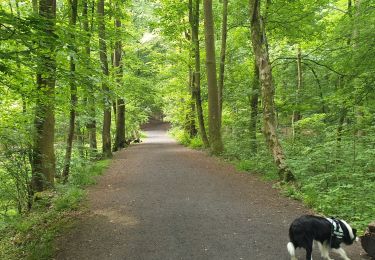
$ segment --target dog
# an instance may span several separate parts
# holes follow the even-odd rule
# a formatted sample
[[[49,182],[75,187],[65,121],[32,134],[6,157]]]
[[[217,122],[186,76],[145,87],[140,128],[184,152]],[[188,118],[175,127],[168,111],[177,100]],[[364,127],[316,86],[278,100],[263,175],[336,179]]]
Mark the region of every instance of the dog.
[[[289,229],[289,235],[290,241],[287,245],[287,248],[292,260],[297,260],[295,253],[295,249],[300,247],[306,249],[306,260],[312,260],[312,250],[314,241],[318,244],[321,255],[324,259],[332,260],[329,255],[329,250],[331,249],[340,255],[344,260],[350,260],[343,248],[339,245],[343,243],[350,246],[356,240],[356,234],[357,230],[353,228],[345,221],[333,218],[327,218],[310,215],[303,215],[292,222]]]

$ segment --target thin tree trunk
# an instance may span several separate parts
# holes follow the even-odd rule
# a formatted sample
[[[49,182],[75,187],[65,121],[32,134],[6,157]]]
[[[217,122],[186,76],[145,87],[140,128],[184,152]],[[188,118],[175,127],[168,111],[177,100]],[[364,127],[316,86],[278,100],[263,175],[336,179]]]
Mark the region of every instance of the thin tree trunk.
[[[298,47],[297,56],[296,63],[297,61],[297,81],[296,100],[295,102],[297,109],[295,109],[293,117],[294,118],[294,122],[296,122],[301,119],[301,114],[299,110],[300,100],[300,96],[302,85],[302,70],[301,53],[301,49],[302,48]]]
[[[209,127],[209,134],[211,149],[212,154],[220,154],[223,150],[223,145],[221,137],[220,125],[219,118],[219,107],[218,92],[216,70],[215,46],[214,31],[214,24],[212,8],[212,0],[204,0],[204,16],[205,34],[206,56],[207,81],[208,87],[208,91],[209,121],[208,119]]]
[[[116,121],[116,132],[114,150],[116,151],[125,147],[126,143],[125,138],[125,100],[122,98],[117,98]],[[116,80],[119,87],[122,83],[123,72],[122,61],[122,44],[121,40],[117,40],[115,44],[114,59],[114,63],[116,74]],[[121,30],[121,20],[116,17],[115,24],[116,29]]]
[[[73,53],[70,57],[70,91],[71,97],[70,106],[70,114],[68,134],[66,148],[63,171],[62,174],[64,182],[67,182],[69,174],[73,144],[74,133],[76,113],[77,99],[77,89],[75,75],[76,68],[75,57],[76,50],[75,41],[75,31],[77,18],[78,6],[78,1],[76,0],[69,1],[70,5],[71,12],[70,23],[71,28],[73,31],[70,36],[71,40],[70,47],[70,51]]]
[[[307,66],[311,71],[312,72],[315,79],[317,83],[319,91],[319,95],[321,103],[321,113],[325,113],[327,112],[326,110],[324,98],[323,93],[322,87],[318,76],[313,67],[309,66]]]
[[[293,142],[295,138],[295,122],[299,121],[301,118],[301,114],[299,110],[300,100],[300,93],[302,85],[302,70],[301,53],[301,49],[302,48],[298,47],[296,60],[297,66],[297,87],[295,95],[295,107],[293,111],[292,118],[292,130]]]
[[[250,137],[251,139],[250,148],[253,154],[257,154],[257,136],[256,138],[257,130],[258,111],[259,91],[259,69],[255,60],[254,65],[254,73],[252,85],[252,92],[250,98],[251,111],[250,118]]]
[[[105,81],[102,82],[102,87],[104,99],[103,101],[104,105],[103,118],[102,144],[103,145],[102,150],[104,158],[109,158],[112,156],[111,145],[111,136],[110,132],[111,124],[111,103],[109,91],[109,87]],[[107,56],[107,51],[105,31],[104,8],[104,0],[98,0],[97,15],[98,13],[98,22],[99,42],[100,60],[103,73],[106,77],[110,76],[109,75],[108,63]]]
[[[195,67],[193,77],[193,83],[194,89],[193,87],[196,108],[199,126],[199,130],[200,134],[204,147],[209,147],[209,143],[205,127],[203,112],[202,105],[201,95],[200,82],[200,54],[199,37],[198,39],[199,33],[199,13],[200,8],[199,4],[200,0],[194,0],[194,7],[192,1],[193,0],[189,0],[192,11],[191,28],[192,26],[192,40],[194,52]]]
[[[190,65],[189,66],[189,88],[191,96],[190,101],[189,99],[190,111],[189,109],[190,112],[187,117],[188,117],[188,131],[190,138],[192,138],[196,136],[197,132],[195,119],[196,115],[195,104],[195,100],[194,81],[194,76],[193,71]]]
[[[39,15],[43,22],[44,31],[39,32],[44,36],[40,37],[39,44],[40,48],[43,49],[43,53],[39,53],[38,69],[37,76],[37,89],[38,93],[36,103],[36,111],[34,123],[35,129],[33,154],[32,173],[32,186],[34,191],[42,191],[54,186],[55,168],[54,137],[55,127],[55,119],[54,115],[55,101],[55,81],[56,63],[54,51],[55,47],[54,32],[56,13],[56,4],[55,0],[39,0]]]
[[[38,0],[32,0],[33,13],[34,15],[38,14],[38,3],[39,5]]]
[[[194,82],[194,75],[192,67],[189,61],[188,65],[188,86],[190,93],[189,108],[189,112],[186,116],[186,128],[188,133],[190,137],[191,138],[195,137],[197,133],[195,118],[196,118],[195,99]],[[188,8],[189,14],[188,13],[190,28],[185,33],[185,38],[186,36],[187,41],[192,42],[192,33],[193,13],[193,9],[192,0],[189,0],[188,4]],[[190,62],[190,58],[193,58],[194,51],[191,47],[189,50],[189,60]]]
[[[274,103],[274,89],[271,65],[269,59],[268,49],[265,30],[260,13],[260,0],[249,0],[251,27],[251,36],[254,53],[259,69],[260,81],[262,92],[263,118],[263,129],[267,144],[271,151],[276,165],[278,167],[280,180],[288,182],[296,179],[286,163],[285,156],[277,135],[276,127],[276,121]]]
[[[342,139],[342,137],[343,127],[347,113],[348,112],[346,108],[344,106],[340,111],[338,124],[337,129],[337,145],[338,149],[342,146],[340,146]]]
[[[94,89],[91,80],[87,85],[87,98],[88,118],[89,116],[88,122],[86,126],[88,130],[90,151],[90,157],[95,158],[97,154],[97,148],[96,125],[96,109],[94,93]],[[86,34],[85,47],[85,53],[87,61],[86,66],[90,68],[91,44],[91,38],[93,22],[91,22],[91,29],[89,25],[88,12],[88,0],[83,0],[83,10],[82,14],[83,18],[83,29]],[[93,19],[95,5],[93,1],[92,4],[91,9],[92,15]]]
[[[228,0],[223,0],[222,22],[221,41],[221,51],[220,58],[219,79],[218,85],[219,91],[219,97],[218,95],[219,103],[219,120],[221,126],[222,117],[223,101],[224,80],[225,70],[226,48],[227,44],[227,27],[228,5]]]

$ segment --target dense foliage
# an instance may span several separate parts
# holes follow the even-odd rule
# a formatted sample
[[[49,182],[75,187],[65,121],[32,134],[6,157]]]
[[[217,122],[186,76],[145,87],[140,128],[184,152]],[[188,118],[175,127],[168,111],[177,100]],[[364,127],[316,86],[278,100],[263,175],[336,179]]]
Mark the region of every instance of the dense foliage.
[[[102,73],[99,53],[97,2],[89,0],[85,1],[57,1],[55,23],[51,25],[52,18],[42,17],[42,7],[47,1],[32,1],[11,0],[1,1],[0,8],[0,143],[0,217],[27,213],[32,207],[34,197],[40,190],[33,185],[33,178],[37,175],[35,154],[37,137],[49,132],[54,136],[53,146],[55,160],[49,163],[54,165],[55,183],[65,182],[64,171],[68,162],[68,181],[72,182],[81,161],[100,159],[102,142],[100,136],[103,126],[103,109],[107,106],[113,107],[114,113],[111,119],[111,140],[115,144],[118,98],[125,100],[125,139],[127,144],[140,136],[140,125],[146,121],[150,115],[160,113],[159,104],[153,80],[157,71],[157,63],[152,63],[158,56],[154,48],[162,49],[143,40],[147,29],[144,19],[140,17],[149,7],[145,1],[134,2],[114,1],[105,4],[105,23],[109,70],[108,76]],[[54,128],[50,124],[43,133],[37,130],[44,116],[48,111],[43,112],[43,106],[53,103],[50,110],[54,110]],[[114,50],[118,42],[122,43],[122,57],[121,64],[123,73],[120,79],[114,61]],[[39,79],[49,75],[55,79],[54,93],[49,97]],[[73,148],[68,161],[66,149],[69,144],[69,132],[72,128],[72,110],[75,115],[73,122]],[[114,19],[121,16],[122,27],[118,28],[114,24]],[[76,26],[72,24],[73,8],[78,16]],[[103,91],[102,86],[103,82],[109,86],[108,91]],[[101,102],[105,97],[109,97],[109,103]],[[55,71],[52,70],[52,60],[55,60]],[[41,68],[45,65],[48,69],[44,73]],[[49,30],[53,31],[52,35],[45,32]],[[48,57],[49,63],[45,64]]]

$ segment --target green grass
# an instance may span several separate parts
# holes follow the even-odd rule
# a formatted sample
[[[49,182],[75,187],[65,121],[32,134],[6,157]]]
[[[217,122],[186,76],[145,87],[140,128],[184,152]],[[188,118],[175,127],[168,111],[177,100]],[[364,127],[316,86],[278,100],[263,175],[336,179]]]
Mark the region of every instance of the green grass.
[[[95,183],[95,176],[100,175],[109,164],[110,160],[103,160],[84,166],[74,168],[70,177],[70,183],[66,185],[57,184],[54,190],[35,194],[35,200],[32,211],[26,215],[16,215],[4,217],[0,224],[0,259],[5,260],[13,260],[24,259],[37,260],[52,259],[54,252],[54,242],[56,237],[73,224],[76,217],[79,214],[82,207],[82,202],[85,197],[85,187]]]

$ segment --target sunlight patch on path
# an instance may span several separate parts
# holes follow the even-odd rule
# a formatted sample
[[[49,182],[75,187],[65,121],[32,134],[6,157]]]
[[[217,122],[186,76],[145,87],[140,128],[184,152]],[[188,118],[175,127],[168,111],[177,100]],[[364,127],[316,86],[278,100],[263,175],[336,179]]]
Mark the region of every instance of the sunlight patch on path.
[[[132,216],[126,215],[122,212],[119,212],[115,210],[111,209],[102,209],[100,210],[94,210],[94,215],[104,216],[107,217],[110,223],[120,224],[128,226],[134,226],[138,224],[139,224],[139,220],[136,218]]]

